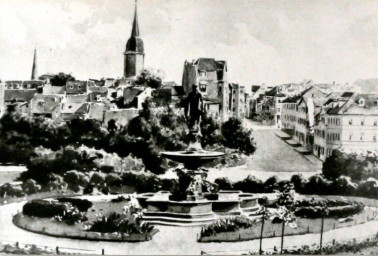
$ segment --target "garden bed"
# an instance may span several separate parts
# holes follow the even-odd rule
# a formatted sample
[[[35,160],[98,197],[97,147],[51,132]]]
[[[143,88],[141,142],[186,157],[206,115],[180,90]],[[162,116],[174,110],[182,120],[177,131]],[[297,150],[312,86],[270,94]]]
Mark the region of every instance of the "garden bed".
[[[200,237],[199,242],[234,242],[259,239],[261,234],[261,222],[257,222],[253,227],[247,229],[241,228],[239,230],[230,232],[222,232],[209,236]],[[363,212],[352,216],[353,221],[340,223],[337,218],[324,218],[324,232],[338,228],[342,228],[365,223],[368,221],[373,220],[375,215],[375,211],[366,207]],[[285,236],[306,234],[311,233],[320,233],[321,225],[321,219],[319,218],[314,219],[302,218],[298,218],[296,222],[298,228],[292,228],[289,226],[285,226]],[[277,237],[281,236],[282,224],[280,223],[271,223],[271,221],[265,221],[263,236],[264,238]]]
[[[106,233],[92,232],[83,230],[84,228],[84,224],[78,224],[74,226],[59,222],[53,219],[31,217],[18,213],[13,218],[13,223],[18,227],[28,231],[40,234],[57,237],[83,240],[102,241],[130,242],[138,242],[149,241],[158,231],[157,229],[153,229],[151,232],[142,234],[129,234],[131,235],[116,233]]]

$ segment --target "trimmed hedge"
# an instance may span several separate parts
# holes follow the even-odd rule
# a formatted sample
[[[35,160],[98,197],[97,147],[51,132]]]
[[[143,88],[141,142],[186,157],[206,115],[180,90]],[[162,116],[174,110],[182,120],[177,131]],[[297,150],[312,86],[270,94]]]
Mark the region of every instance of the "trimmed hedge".
[[[52,202],[44,200],[33,200],[31,201],[26,203],[23,207],[23,214],[29,216],[39,217],[44,218],[51,218],[57,215],[63,215],[65,211],[67,211],[70,207],[71,206],[67,203],[65,204],[56,202]]]
[[[80,212],[87,212],[89,208],[91,208],[93,204],[92,203],[92,202],[86,199],[72,198],[61,197],[56,199],[60,202],[66,202],[70,203],[75,207],[77,207]]]
[[[345,218],[346,217],[357,214],[363,211],[363,205],[359,204],[352,204],[354,205],[341,206],[333,207],[329,208],[329,211],[327,217]],[[320,218],[322,217],[321,208],[319,207],[312,207],[304,206],[302,207],[301,207],[295,211],[295,215],[299,217],[312,218]]]

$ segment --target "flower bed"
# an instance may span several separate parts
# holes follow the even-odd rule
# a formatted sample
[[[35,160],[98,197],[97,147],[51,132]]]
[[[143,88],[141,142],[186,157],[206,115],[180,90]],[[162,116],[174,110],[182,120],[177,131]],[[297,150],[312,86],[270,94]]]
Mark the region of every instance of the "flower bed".
[[[256,224],[246,228],[241,227],[234,230],[228,229],[220,229],[215,232],[201,232],[199,242],[233,242],[257,239],[259,239],[261,234],[261,222],[257,222]],[[354,215],[349,221],[341,222],[336,218],[324,218],[324,232],[331,230],[355,225],[365,223],[373,219],[374,214],[374,210],[365,207],[364,211]],[[297,227],[285,226],[285,236],[313,233],[320,233],[321,225],[321,218],[316,218],[312,219],[308,218],[298,218],[296,222]],[[278,223],[272,223],[272,221],[265,221],[263,235],[264,238],[277,237],[281,235],[282,224]]]
[[[25,216],[20,213],[13,216],[13,223],[20,228],[35,233],[57,237],[83,240],[104,241],[131,242],[140,242],[147,241],[151,240],[154,235],[159,231],[154,229],[148,233],[132,234],[130,235],[118,233],[107,233],[93,232],[84,230],[84,225],[79,225],[71,226],[61,222],[51,219],[33,217]]]

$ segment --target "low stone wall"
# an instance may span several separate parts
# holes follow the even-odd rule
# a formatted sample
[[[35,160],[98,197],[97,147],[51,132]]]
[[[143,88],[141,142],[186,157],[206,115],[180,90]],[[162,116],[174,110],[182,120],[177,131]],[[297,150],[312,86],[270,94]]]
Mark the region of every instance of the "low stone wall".
[[[70,226],[63,223],[58,223],[50,219],[44,219],[32,217],[25,216],[18,212],[13,218],[13,224],[22,229],[35,233],[56,237],[76,239],[81,240],[104,241],[127,242],[142,242],[151,240],[152,238],[158,231],[156,228],[149,233],[141,234],[135,234],[129,235],[117,233],[104,233],[85,231],[69,231]],[[44,225],[39,225],[34,223],[37,219],[42,221]]]

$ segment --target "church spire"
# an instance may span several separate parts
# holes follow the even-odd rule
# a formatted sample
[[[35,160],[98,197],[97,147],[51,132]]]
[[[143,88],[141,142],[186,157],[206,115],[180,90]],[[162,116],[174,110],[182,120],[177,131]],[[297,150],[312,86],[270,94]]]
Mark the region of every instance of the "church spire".
[[[137,0],[135,0],[135,7],[134,18],[133,23],[131,36],[134,37],[139,37],[139,28],[138,24],[137,7]]]
[[[38,79],[37,61],[37,53],[35,48],[34,52],[34,56],[32,70],[31,79],[34,80]]]

